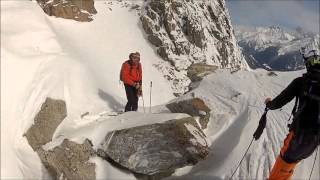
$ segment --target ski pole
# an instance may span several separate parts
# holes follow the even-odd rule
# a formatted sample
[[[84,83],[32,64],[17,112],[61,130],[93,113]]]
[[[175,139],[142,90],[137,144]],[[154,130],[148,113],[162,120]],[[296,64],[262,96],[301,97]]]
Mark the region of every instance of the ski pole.
[[[259,123],[258,127],[255,132],[254,131],[253,137],[251,141],[242,158],[234,171],[229,179],[230,180],[231,180],[241,164],[246,155],[252,144],[254,140],[258,140],[262,134],[264,129],[266,125],[266,122],[267,118],[266,118],[268,110],[269,110],[266,106],[264,112],[259,121]]]
[[[141,95],[143,104],[143,110],[145,114],[145,108],[144,101],[143,94]]]
[[[316,152],[313,164],[310,174],[309,179],[310,180],[312,176],[313,171],[317,157],[319,146],[316,148]]]
[[[152,98],[151,100],[152,94],[152,81],[150,81],[150,100],[149,104],[150,102],[149,107],[149,113],[151,113],[151,102]]]
[[[231,180],[238,169],[246,155],[252,144],[254,140],[254,139],[253,137],[248,147],[243,156],[238,165],[234,171],[229,179],[230,180]]]

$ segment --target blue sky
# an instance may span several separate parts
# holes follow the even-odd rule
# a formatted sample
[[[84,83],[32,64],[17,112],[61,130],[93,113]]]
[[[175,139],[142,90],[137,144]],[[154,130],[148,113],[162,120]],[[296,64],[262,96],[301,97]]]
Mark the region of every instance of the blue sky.
[[[274,25],[286,27],[291,28],[295,28],[300,26],[309,31],[317,33],[320,33],[320,0],[226,0],[227,5],[233,24],[238,25],[261,26],[267,26]]]

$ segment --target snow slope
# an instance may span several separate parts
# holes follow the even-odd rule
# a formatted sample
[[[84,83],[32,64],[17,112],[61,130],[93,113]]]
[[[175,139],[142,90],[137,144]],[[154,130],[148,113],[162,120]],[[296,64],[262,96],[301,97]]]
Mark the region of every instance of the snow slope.
[[[284,73],[276,72],[278,76],[269,76],[267,71],[261,70],[257,70],[252,72],[244,71],[239,71],[233,74],[225,71],[220,71],[205,78],[197,89],[192,92],[195,96],[204,99],[212,110],[211,117],[206,133],[211,144],[211,150],[209,158],[205,161],[200,162],[191,169],[181,170],[189,173],[184,176],[170,179],[220,179],[229,178],[243,155],[251,140],[253,133],[257,127],[260,118],[263,112],[264,108],[263,102],[266,97],[275,97],[279,93],[296,77],[301,75],[304,71],[288,72]],[[234,177],[236,179],[266,179],[276,158],[278,155],[283,144],[283,141],[288,131],[287,122],[293,106],[293,101],[288,105],[283,107],[282,109],[269,112],[266,130],[259,140],[254,142],[252,146]],[[315,154],[299,164],[295,173],[294,179],[308,179],[311,169]],[[313,173],[312,179],[320,179],[319,163],[317,163]]]
[[[33,152],[22,135],[32,125],[34,117],[47,96],[62,99],[66,101],[68,113],[67,119],[76,124],[76,119],[85,112],[94,113],[105,111],[122,111],[126,101],[124,89],[119,80],[119,73],[121,65],[127,59],[130,52],[140,51],[142,58],[144,81],[143,90],[147,95],[149,91],[149,82],[153,80],[153,100],[152,105],[162,104],[173,98],[172,92],[169,84],[151,64],[161,60],[156,54],[142,35],[138,17],[130,8],[121,8],[121,4],[116,4],[111,12],[107,7],[106,2],[97,1],[96,7],[99,12],[95,17],[95,21],[91,23],[82,23],[46,16],[36,2],[26,1],[1,1],[1,96],[1,143],[3,143],[1,151],[1,171],[2,177],[15,178],[27,177],[31,178],[38,177],[41,172],[35,167],[42,168],[38,162],[34,166],[34,172],[24,172],[24,161],[38,160],[37,155]],[[149,98],[145,98],[145,106],[149,105]],[[25,159],[27,154],[31,159]]]
[[[144,75],[144,91],[147,95],[149,91],[149,81],[154,81],[152,105],[159,105],[151,111],[158,113],[165,111],[162,105],[173,98],[169,83],[151,65],[160,60],[141,33],[141,28],[135,11],[123,6],[123,3],[97,1],[96,6],[98,13],[92,23],[82,23],[51,17],[47,17],[36,3],[28,1],[1,1],[1,105],[1,178],[28,179],[45,179],[48,175],[37,156],[23,137],[23,133],[32,125],[34,117],[47,96],[66,100],[68,116],[55,132],[55,136],[58,140],[62,137],[67,138],[80,142],[87,137],[97,144],[103,136],[100,132],[158,122],[172,118],[184,117],[181,115],[159,115],[135,113],[127,113],[117,117],[104,117],[109,113],[123,109],[125,102],[125,96],[123,88],[118,81],[119,70],[122,62],[126,59],[129,52],[140,51],[142,55],[142,59]],[[263,110],[263,100],[269,96],[274,97],[293,79],[304,71],[281,73],[277,72],[278,76],[268,76],[265,70],[230,72],[226,70],[220,70],[202,80],[198,88],[186,95],[199,97],[203,99],[212,110],[211,117],[208,127],[205,131],[207,135],[211,153],[207,160],[201,162],[193,167],[187,167],[176,171],[174,179],[222,179],[230,176],[240,159],[251,139]],[[265,179],[278,154],[284,138],[287,132],[286,124],[292,107],[291,103],[280,111],[269,112],[267,128],[259,141],[255,142],[235,176],[238,179]],[[104,179],[136,179],[131,174],[127,174],[111,166],[106,162],[94,157],[92,161],[97,163],[97,177]],[[312,165],[313,156],[301,162],[296,172],[295,179],[307,179]],[[313,179],[320,179],[319,170],[319,163],[314,170]],[[80,119],[81,114],[89,111],[89,116]],[[49,144],[45,148],[51,148],[58,144]],[[145,105],[149,104],[148,98],[145,98]]]

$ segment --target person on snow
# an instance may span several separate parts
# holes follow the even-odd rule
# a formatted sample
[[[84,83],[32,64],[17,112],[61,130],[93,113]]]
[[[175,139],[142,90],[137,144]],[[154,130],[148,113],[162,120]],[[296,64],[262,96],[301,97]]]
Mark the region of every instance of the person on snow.
[[[309,157],[317,148],[320,142],[320,56],[314,49],[307,54],[303,54],[305,64],[307,71],[303,76],[295,79],[274,99],[268,98],[265,101],[266,107],[271,110],[278,109],[291,101],[292,99],[296,97],[296,101],[295,106],[292,112],[293,114],[293,120],[289,127],[289,132],[284,141],[284,144],[269,175],[269,180],[285,180],[290,179],[296,166],[300,161]]]
[[[122,65],[120,77],[124,84],[127,98],[128,101],[125,107],[125,112],[130,111],[137,111],[138,107],[138,100],[140,95],[141,97],[142,93],[142,67],[140,61],[140,54],[141,53],[138,52],[134,53],[130,53],[129,58],[129,60],[125,61]]]

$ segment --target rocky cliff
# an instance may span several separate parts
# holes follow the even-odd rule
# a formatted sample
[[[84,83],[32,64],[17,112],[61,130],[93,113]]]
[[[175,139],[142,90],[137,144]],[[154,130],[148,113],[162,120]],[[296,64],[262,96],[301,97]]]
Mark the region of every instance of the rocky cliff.
[[[50,16],[54,16],[67,19],[73,19],[77,21],[85,22],[88,21],[92,21],[92,15],[97,13],[96,9],[94,7],[94,1],[92,0],[41,0],[37,0],[37,1],[40,6],[44,11],[44,12]]]
[[[206,65],[215,65],[221,68],[235,69],[246,68],[246,64],[240,51],[237,45],[230,19],[224,0],[207,0],[203,1],[193,0],[151,0],[146,3],[141,18],[142,25],[148,39],[155,47],[156,51],[165,61],[156,65],[158,69],[164,73],[168,80],[172,82],[173,87],[176,93],[183,93],[188,91],[188,86],[191,80],[188,76],[189,67],[193,64],[198,63]]]

